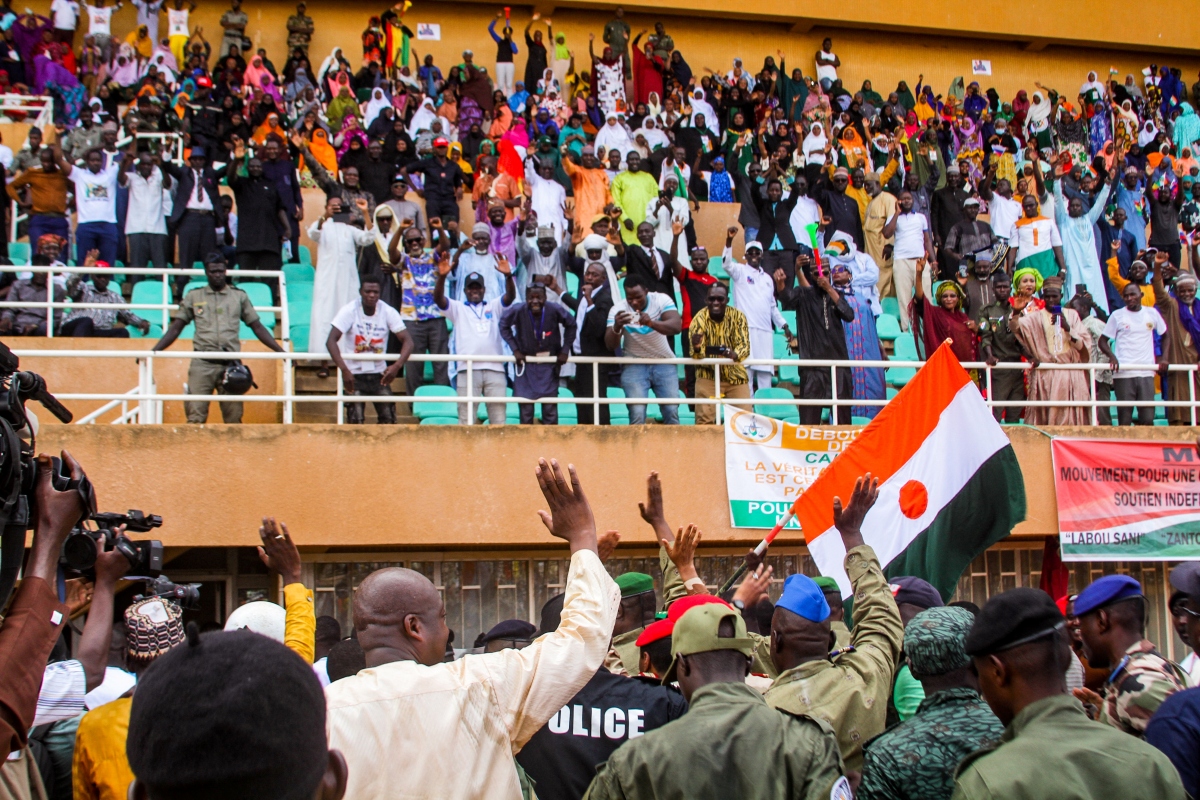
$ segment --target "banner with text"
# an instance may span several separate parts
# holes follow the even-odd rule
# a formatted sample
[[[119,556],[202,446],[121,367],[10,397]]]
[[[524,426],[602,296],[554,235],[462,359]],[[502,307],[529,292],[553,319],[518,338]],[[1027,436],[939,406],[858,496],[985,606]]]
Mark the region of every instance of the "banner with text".
[[[732,527],[770,529],[785,515],[795,501],[833,460],[841,452],[855,439],[861,430],[837,430],[829,427],[801,426],[727,407],[725,431],[727,484]],[[794,518],[786,527],[797,530],[798,524]]]
[[[1056,438],[1051,442],[1062,555],[1065,561],[1180,560],[1200,558],[1200,458],[1193,444],[1103,439],[1099,440]]]

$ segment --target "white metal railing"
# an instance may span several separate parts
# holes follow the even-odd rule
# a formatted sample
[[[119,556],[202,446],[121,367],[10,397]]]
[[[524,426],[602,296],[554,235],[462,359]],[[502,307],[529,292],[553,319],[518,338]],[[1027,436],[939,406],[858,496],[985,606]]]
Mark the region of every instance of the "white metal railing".
[[[198,269],[110,267],[107,271],[129,275],[161,276],[163,286],[162,293],[163,303],[114,303],[110,304],[80,303],[54,300],[53,282],[55,275],[81,274],[90,275],[99,271],[96,267],[76,266],[0,266],[0,273],[48,273],[46,300],[34,303],[15,301],[0,301],[0,309],[30,309],[37,308],[46,310],[47,338],[55,338],[52,310],[66,311],[92,308],[116,311],[157,310],[161,312],[161,326],[164,332],[170,323],[170,312],[178,309],[179,305],[168,301],[172,294],[171,278],[178,275],[195,276],[204,276],[204,270]],[[278,279],[280,305],[254,306],[257,312],[271,312],[279,314],[283,338],[290,341],[290,325],[284,272],[280,270],[248,270],[230,269],[227,276],[231,279],[258,277],[269,277]]]
[[[513,403],[520,404],[592,405],[594,412],[593,424],[599,425],[599,409],[605,405],[714,405],[717,423],[721,423],[722,405],[794,406],[831,408],[831,420],[836,421],[838,409],[848,406],[885,406],[888,399],[863,399],[837,396],[836,370],[855,368],[921,368],[923,361],[852,361],[777,359],[748,359],[739,363],[747,368],[759,365],[831,370],[832,398],[721,398],[721,368],[736,364],[731,359],[648,359],[624,357],[571,357],[577,369],[592,369],[594,393],[592,397],[556,397],[529,399],[510,396],[490,397],[475,394],[474,363],[515,363],[514,357],[506,355],[412,354],[409,362],[462,362],[458,380],[466,382],[466,395],[430,396],[391,395],[377,397],[346,394],[341,376],[336,376],[336,394],[295,394],[292,370],[297,361],[329,361],[328,353],[264,352],[131,351],[77,350],[14,350],[17,356],[33,358],[77,358],[136,359],[140,370],[137,390],[124,393],[91,393],[51,391],[61,400],[102,401],[106,403],[138,401],[137,419],[141,424],[161,423],[164,401],[220,401],[228,396],[157,392],[154,376],[154,362],[164,359],[189,359],[283,362],[282,393],[270,394],[249,394],[236,397],[236,401],[283,404],[283,423],[292,424],[295,403],[337,403],[337,424],[344,423],[344,403],[403,402],[466,404],[468,424],[476,424],[475,411],[479,404]],[[713,366],[716,398],[600,397],[599,370],[600,364],[629,364],[643,365],[652,364]],[[988,392],[985,401],[992,408],[1015,407],[1086,408],[1091,410],[1091,424],[1097,425],[1099,408],[1188,408],[1190,425],[1197,425],[1195,376],[1200,364],[1170,365],[1169,372],[1193,374],[1187,400],[1122,401],[1096,398],[1094,374],[1112,369],[1108,363],[1064,364],[1040,364],[1037,370],[1080,370],[1089,373],[1089,399],[1067,402],[1052,400],[993,401],[989,396],[995,370],[1032,370],[1029,363],[1003,363],[992,367],[982,362],[963,363],[964,368],[978,371]],[[398,354],[342,354],[346,361],[395,361]],[[555,357],[527,357],[527,363],[556,363]],[[1122,369],[1157,370],[1157,365],[1125,364]]]

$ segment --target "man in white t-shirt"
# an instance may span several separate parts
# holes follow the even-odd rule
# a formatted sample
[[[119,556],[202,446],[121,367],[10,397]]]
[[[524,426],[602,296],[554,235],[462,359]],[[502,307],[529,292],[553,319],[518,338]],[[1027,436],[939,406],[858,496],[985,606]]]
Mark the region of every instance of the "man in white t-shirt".
[[[446,297],[445,288],[446,279],[452,268],[449,252],[441,252],[437,266],[438,275],[434,290],[434,302],[443,315],[453,323],[452,352],[461,355],[503,356],[505,347],[499,328],[502,311],[515,301],[516,291],[510,263],[504,255],[497,256],[495,267],[505,278],[505,294],[485,303],[485,279],[479,272],[471,272],[464,279],[465,302]],[[505,398],[507,386],[505,363],[473,361],[468,376],[468,362],[458,361],[457,366],[457,395]],[[505,424],[506,402],[486,403],[489,425]],[[474,424],[474,404],[461,403],[458,410],[460,424]]]
[[[113,264],[117,259],[119,233],[117,223],[116,204],[120,165],[115,162],[104,169],[104,155],[98,147],[85,153],[86,168],[74,167],[65,160],[59,147],[56,143],[52,148],[59,167],[74,186],[73,191],[77,213],[76,244],[76,263],[83,263],[88,252],[93,249],[99,250],[99,260]]]
[[[935,258],[928,219],[925,215],[914,210],[914,200],[912,192],[906,189],[901,191],[896,212],[883,228],[882,235],[885,239],[894,236],[893,255],[893,271],[892,275],[899,307],[901,330],[907,331],[910,325],[909,306],[913,298],[917,276],[916,264],[922,256],[933,262]],[[922,283],[925,296],[932,296],[930,270],[925,270],[922,275]]]
[[[95,43],[100,48],[104,59],[108,60],[111,55],[111,21],[113,13],[122,7],[124,3],[118,2],[114,7],[106,7],[106,0],[96,0],[95,5],[85,4],[84,7],[88,14],[89,22],[88,35],[92,36]]]
[[[784,329],[786,324],[777,304],[773,275],[763,267],[763,246],[757,241],[747,242],[744,249],[745,264],[734,261],[732,250],[732,243],[738,229],[732,226],[727,229],[727,237],[723,254],[723,265],[731,280],[733,305],[746,316],[749,328],[750,344],[750,359],[769,359],[774,357],[774,329]],[[746,367],[753,390],[770,387],[775,368],[769,365],[755,365]]]
[[[74,0],[53,0],[50,9],[52,14],[54,33],[57,40],[74,48],[74,37],[80,13],[80,4]]]
[[[650,360],[675,357],[667,337],[679,334],[682,329],[682,319],[671,297],[661,293],[649,291],[648,279],[639,274],[630,274],[624,281],[625,299],[614,304],[608,314],[605,344],[611,351],[621,346],[624,356]],[[627,399],[648,397],[652,388],[656,398],[679,397],[679,382],[677,365],[650,361],[645,364],[625,364],[622,369],[621,383]],[[663,423],[670,425],[679,424],[678,405],[659,404]],[[646,404],[629,403],[630,425],[645,424]]]
[[[359,298],[343,306],[332,319],[326,348],[341,374],[346,392],[358,396],[392,396],[390,385],[413,352],[413,342],[406,330],[398,310],[380,300],[382,277],[369,275],[360,279]],[[344,354],[364,354],[383,355],[387,349],[390,333],[396,335],[400,344],[400,357],[389,365],[385,361],[345,360]],[[394,402],[374,402],[378,424],[396,424],[396,414]],[[365,403],[349,403],[345,420],[350,424],[363,424],[365,420]]]
[[[1152,401],[1155,396],[1154,369],[1122,369],[1120,363],[1143,365],[1158,363],[1158,373],[1165,379],[1168,361],[1165,354],[1170,352],[1170,336],[1168,327],[1156,308],[1142,305],[1141,287],[1131,281],[1120,293],[1125,306],[1113,312],[1106,323],[1100,342],[1100,349],[1108,358],[1113,370],[1113,386],[1117,401]],[[1154,406],[1137,406],[1137,425],[1151,426],[1154,422]],[[1124,426],[1131,425],[1134,406],[1119,406],[1118,411],[1118,424]],[[1161,340],[1161,357],[1155,357],[1154,336],[1157,332]]]

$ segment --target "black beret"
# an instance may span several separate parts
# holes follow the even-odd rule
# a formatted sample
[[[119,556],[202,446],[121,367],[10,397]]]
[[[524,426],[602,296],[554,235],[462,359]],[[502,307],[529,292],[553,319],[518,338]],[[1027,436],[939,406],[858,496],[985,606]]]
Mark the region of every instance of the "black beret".
[[[186,643],[161,656],[141,675],[132,704],[126,747],[131,770],[155,798],[221,797],[225,800],[300,800],[311,797],[327,766],[326,707],[322,688],[311,666],[283,644],[249,631],[212,632],[199,637],[192,627]]]
[[[984,656],[1033,640],[1065,625],[1065,618],[1049,595],[1040,589],[1026,588],[1016,588],[992,597],[980,611],[966,639],[965,650],[969,656]]]
[[[475,641],[474,648],[483,647],[489,642],[499,639],[532,640],[536,633],[536,628],[530,623],[524,620],[516,619],[502,620],[488,631],[479,635]]]

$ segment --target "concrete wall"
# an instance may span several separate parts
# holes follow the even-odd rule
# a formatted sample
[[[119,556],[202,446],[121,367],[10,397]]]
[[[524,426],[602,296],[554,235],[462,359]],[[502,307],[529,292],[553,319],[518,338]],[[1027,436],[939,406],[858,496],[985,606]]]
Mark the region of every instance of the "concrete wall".
[[[651,544],[651,532],[638,515],[637,502],[645,497],[645,475],[657,469],[663,478],[667,517],[676,527],[692,521],[702,528],[708,545],[757,543],[763,532],[729,528],[722,431],[715,427],[580,428],[518,427],[460,429],[454,427],[220,426],[55,426],[44,427],[37,446],[41,453],[69,449],[90,472],[102,510],[141,509],[164,516],[161,539],[172,546],[243,546],[255,544],[260,517],[269,514],[288,522],[296,541],[305,546],[422,549],[540,548],[555,543],[534,512],[545,507],[533,476],[536,459],[543,456],[574,463],[594,508],[598,528],[620,530],[623,543]],[[1029,517],[1015,532],[1019,536],[1041,536],[1058,532],[1048,435],[1024,427],[1007,429],[1024,471]],[[1052,434],[1196,442],[1195,428],[1051,429]],[[803,544],[795,534],[783,534],[779,544]]]
[[[995,86],[1006,100],[1038,80],[1073,96],[1089,69],[1105,74],[1109,67],[1135,74],[1150,61],[1180,66],[1190,87],[1200,68],[1200,20],[1193,0],[1164,0],[1154,5],[1154,15],[1142,18],[1117,0],[1034,0],[1030,3],[975,5],[947,0],[918,3],[857,0],[831,5],[767,0],[747,6],[715,6],[693,0],[627,3],[627,20],[635,34],[661,18],[698,76],[706,66],[725,72],[736,54],[752,71],[779,48],[791,57],[788,61],[812,75],[812,56],[825,36],[832,36],[844,67],[841,71],[846,87],[856,87],[867,78],[884,94],[902,78],[914,86],[921,72],[938,92],[945,92],[952,78],[971,75],[972,59],[991,59],[994,76],[979,78],[983,87]],[[485,28],[502,4],[440,3],[417,0],[405,20],[441,24],[441,41],[414,43],[419,54],[431,53],[442,68],[459,62],[462,49],[474,49],[478,63],[492,65],[495,50]],[[337,46],[354,64],[360,62],[360,35],[369,16],[380,13],[383,5],[334,3],[329,0],[310,0],[308,10],[317,25],[309,55],[315,68]],[[577,0],[557,8],[552,2],[537,7],[550,14],[582,66],[586,63],[589,32],[599,35],[614,6],[591,0]],[[244,6],[251,20],[246,33],[282,67],[287,54],[285,22],[295,5],[283,0],[257,0]],[[227,4],[203,1],[192,17],[216,49],[221,35],[219,19]],[[114,33],[123,36],[135,26],[135,9],[129,4],[114,15]],[[533,7],[515,5],[512,18],[519,38]],[[47,13],[49,0],[30,3],[37,13]],[[524,44],[519,42],[518,80],[525,61]],[[159,30],[165,32],[165,13]]]

